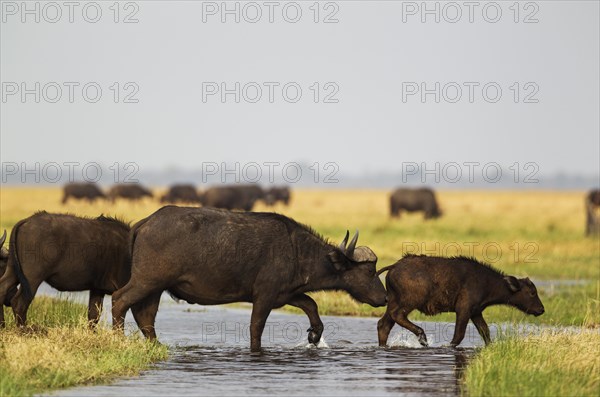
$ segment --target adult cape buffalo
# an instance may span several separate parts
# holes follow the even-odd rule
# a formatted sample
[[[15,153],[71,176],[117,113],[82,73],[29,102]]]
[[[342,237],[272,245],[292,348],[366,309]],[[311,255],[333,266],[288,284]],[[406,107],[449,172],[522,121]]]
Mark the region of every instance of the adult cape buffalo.
[[[65,185],[63,189],[63,193],[62,204],[66,204],[69,198],[84,199],[92,203],[97,199],[105,199],[106,197],[97,185],[93,183],[70,183]]]
[[[290,193],[290,189],[286,186],[282,187],[273,187],[265,191],[263,200],[267,206],[274,206],[277,202],[281,202],[288,207],[289,203],[291,194]]]
[[[600,233],[600,216],[597,212],[600,207],[600,189],[596,189],[590,191],[586,196],[585,200],[586,220],[586,236]]]
[[[0,236],[0,277],[3,275],[7,266],[8,254],[8,252],[3,246],[6,239],[7,234],[5,229],[1,238]]]
[[[261,187],[257,185],[250,184],[246,185],[232,185],[211,187],[202,194],[200,200],[203,206],[226,209],[231,210],[235,209],[247,211],[251,211],[257,201],[263,198],[264,193]]]
[[[113,203],[118,197],[125,199],[134,201],[142,199],[145,197],[149,197],[152,198],[153,196],[152,192],[148,189],[138,184],[130,184],[125,183],[112,186],[108,193],[108,196]]]
[[[130,226],[116,219],[102,216],[95,218],[81,218],[69,215],[40,212],[17,223],[13,228],[10,238],[10,246],[7,270],[0,280],[0,302],[5,302],[18,283],[19,289],[10,302],[14,312],[17,325],[22,326],[26,323],[27,310],[35,295],[40,284],[44,281],[60,291],[75,291],[90,290],[88,317],[92,325],[97,323],[105,294],[110,294],[125,285],[130,275],[129,236]],[[0,309],[0,326],[4,325],[4,312]]]
[[[125,313],[131,306],[139,309],[133,316],[145,337],[156,339],[154,324],[161,293],[167,289],[173,296],[191,303],[210,305],[237,302],[253,302],[250,329],[252,351],[260,351],[261,337],[270,310],[288,304],[299,308],[307,314],[310,322],[309,341],[316,344],[320,339],[323,328],[316,303],[305,293],[317,290],[345,290],[359,301],[376,306],[386,305],[386,292],[375,270],[377,256],[367,247],[356,247],[358,232],[346,248],[349,233],[339,247],[332,245],[308,227],[282,215],[271,213],[232,212],[213,208],[191,208],[166,206],[136,224],[131,231],[132,257],[132,275],[128,284],[113,295],[113,323],[117,329],[122,329]]]
[[[5,229],[1,238],[0,236],[0,279],[5,272],[7,267],[8,257],[9,254],[7,248],[6,250],[3,246],[6,240],[6,231]],[[6,296],[4,300],[4,305],[10,305],[10,300],[14,295],[17,291],[16,287],[15,287],[9,291]],[[0,301],[0,306],[2,305],[2,301]]]
[[[405,188],[399,188],[392,192],[390,199],[390,212],[392,217],[399,217],[402,210],[409,212],[420,211],[424,211],[424,219],[428,219],[440,217],[442,215],[435,197],[433,190],[426,188],[419,188],[415,189]]]
[[[160,202],[163,203],[200,203],[200,197],[194,186],[190,184],[179,184],[171,186],[166,194],[161,197]]]

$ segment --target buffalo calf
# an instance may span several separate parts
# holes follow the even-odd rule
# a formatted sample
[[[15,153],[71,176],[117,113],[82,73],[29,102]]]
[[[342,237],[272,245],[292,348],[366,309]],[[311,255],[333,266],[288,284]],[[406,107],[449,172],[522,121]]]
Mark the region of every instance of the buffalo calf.
[[[471,319],[486,344],[490,342],[489,329],[482,315],[483,310],[489,306],[503,304],[512,306],[526,313],[538,316],[544,313],[544,307],[538,296],[535,285],[528,278],[520,279],[506,275],[486,264],[481,263],[474,259],[463,257],[450,258],[407,255],[396,263],[380,270],[378,274],[389,270],[386,279],[388,302],[386,313],[378,322],[378,337],[380,346],[385,346],[392,327],[396,323],[414,333],[418,338],[421,345],[428,346],[424,330],[408,320],[408,315],[415,309],[427,315],[433,315],[445,312],[456,312],[456,323],[451,346],[458,346],[464,338],[467,322]]]

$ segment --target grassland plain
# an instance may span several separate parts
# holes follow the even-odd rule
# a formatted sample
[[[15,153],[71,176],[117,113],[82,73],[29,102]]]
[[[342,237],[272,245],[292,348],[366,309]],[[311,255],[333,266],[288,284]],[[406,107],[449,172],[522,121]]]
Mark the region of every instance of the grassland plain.
[[[527,337],[502,336],[498,342],[480,351],[467,371],[465,392],[472,395],[586,395],[598,389],[598,354],[598,329],[588,329],[600,326],[600,238],[584,238],[584,192],[518,191],[440,191],[437,196],[445,215],[441,219],[424,222],[421,214],[402,215],[401,219],[389,219],[388,192],[380,190],[294,190],[290,207],[279,205],[273,209],[258,205],[255,210],[277,211],[311,226],[334,242],[340,241],[347,229],[360,229],[359,244],[368,245],[379,255],[378,267],[388,266],[409,252],[433,255],[467,255],[488,262],[504,272],[521,277],[528,276],[538,283],[541,298],[546,307],[546,314],[535,318],[506,307],[493,307],[484,312],[488,322],[523,322],[537,324],[584,326],[582,333],[547,333]],[[65,206],[60,204],[61,192],[60,188],[3,188],[0,192],[0,228],[10,229],[19,220],[39,210],[97,216],[102,213],[117,216],[129,221],[142,219],[161,207],[157,200],[146,200],[136,203],[120,201],[114,204],[103,202],[92,203],[72,202]],[[322,314],[380,316],[384,310],[357,303],[344,293],[316,292],[314,296]],[[417,320],[454,321],[453,313],[428,318],[416,312],[410,317]],[[543,381],[549,378],[563,379],[557,382]],[[522,376],[528,379],[518,386]],[[520,373],[512,368],[524,369]]]
[[[7,328],[0,332],[0,396],[26,396],[55,389],[84,384],[92,384],[106,382],[118,376],[132,376],[147,368],[154,362],[166,359],[168,347],[144,340],[138,336],[125,337],[102,326],[95,332],[87,327],[87,306],[76,302],[46,297],[37,297],[33,303],[29,313],[29,322],[32,326],[24,330],[19,330],[15,326],[11,316],[7,316]]]
[[[259,204],[255,210],[277,211],[311,226],[335,243],[340,241],[346,230],[360,229],[359,244],[369,245],[379,256],[378,267],[383,267],[395,262],[408,252],[435,255],[469,255],[488,262],[509,274],[521,277],[530,276],[534,281],[553,280],[577,280],[581,284],[568,286],[554,285],[540,286],[540,295],[548,310],[539,318],[527,317],[527,321],[556,325],[580,325],[587,312],[587,325],[600,325],[599,302],[600,288],[596,280],[600,280],[600,239],[596,237],[585,238],[583,234],[585,221],[584,192],[511,191],[440,191],[437,196],[445,215],[441,219],[424,222],[421,213],[404,215],[399,219],[390,219],[388,192],[381,190],[295,190],[289,208],[280,204],[272,209]],[[133,222],[145,217],[162,206],[158,201],[149,199],[134,203],[121,200],[114,203],[99,201],[93,204],[73,201],[63,206],[60,202],[62,193],[60,188],[21,188],[3,187],[0,193],[0,228],[10,230],[17,221],[43,209],[52,212],[68,212],[79,215],[96,216],[100,214],[114,215]],[[313,294],[323,314],[380,316],[384,311],[356,303],[346,293],[320,292]],[[488,321],[520,321],[525,316],[517,311],[506,308],[491,308],[485,313]],[[433,319],[453,321],[454,314],[443,314]],[[415,312],[411,318],[422,319],[427,317]]]

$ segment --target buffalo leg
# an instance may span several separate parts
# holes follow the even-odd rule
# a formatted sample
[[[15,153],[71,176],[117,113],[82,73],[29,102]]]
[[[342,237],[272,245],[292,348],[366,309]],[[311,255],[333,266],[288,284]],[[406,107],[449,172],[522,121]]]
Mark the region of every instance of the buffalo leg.
[[[145,337],[152,340],[156,340],[156,336],[154,324],[162,292],[153,294],[139,302],[135,304],[131,307],[132,313],[139,328]]]
[[[418,338],[419,343],[426,348],[428,345],[427,338],[425,333],[423,329],[411,322],[407,317],[410,311],[400,310],[396,310],[389,312],[395,322],[399,325],[405,328],[415,334]]]
[[[484,341],[486,345],[490,343],[491,341],[489,329],[487,324],[484,319],[481,312],[472,316],[471,319],[476,327],[480,335]]]
[[[261,339],[264,328],[269,314],[271,310],[271,306],[270,306],[264,302],[262,303],[258,302],[254,302],[251,317],[250,331],[251,341],[251,352],[259,352],[261,349]]]
[[[450,345],[454,347],[458,346],[464,338],[469,319],[470,318],[468,312],[463,310],[464,311],[457,311],[456,316],[456,321],[454,333],[453,338]]]
[[[383,317],[377,322],[378,338],[379,346],[386,346],[389,334],[395,323],[388,311],[386,311]]]
[[[24,292],[22,284],[19,288],[18,291],[11,301],[11,304],[15,318],[16,326],[22,327],[26,325],[27,315],[27,311],[35,296],[41,282],[30,278],[29,283],[31,291],[31,296],[27,296]]]
[[[99,322],[102,309],[103,305],[104,294],[96,290],[90,290],[90,293],[88,309],[88,322],[91,327],[95,327]]]
[[[310,325],[308,338],[309,342],[316,345],[320,341],[324,328],[323,324],[318,313],[318,307],[315,301],[307,295],[303,294],[294,296],[288,304],[299,308],[305,312],[309,319]]]
[[[122,288],[113,293],[112,298],[112,307],[113,329],[123,331],[126,312],[135,304],[143,300],[151,294],[151,291],[146,291],[138,288],[133,278]]]
[[[14,293],[15,288],[18,284],[18,280],[12,268],[13,267],[8,267],[2,277],[0,277],[0,328],[5,327],[4,310],[4,305],[7,305],[14,296],[14,295],[11,298],[11,294],[15,294]]]

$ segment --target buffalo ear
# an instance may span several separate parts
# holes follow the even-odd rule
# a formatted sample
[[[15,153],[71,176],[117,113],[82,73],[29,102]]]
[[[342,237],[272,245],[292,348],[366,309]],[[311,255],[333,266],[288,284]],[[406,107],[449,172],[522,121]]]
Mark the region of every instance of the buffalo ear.
[[[526,277],[526,278],[522,280],[524,281],[526,285],[530,286],[534,286],[533,282],[528,278],[530,277]]]
[[[521,286],[519,282],[515,277],[511,276],[506,276],[503,278],[511,292],[516,292],[520,290]]]
[[[344,254],[344,253],[337,249],[332,251],[327,254],[327,257],[337,271],[341,271],[347,268],[349,264],[349,260],[348,259]]]

